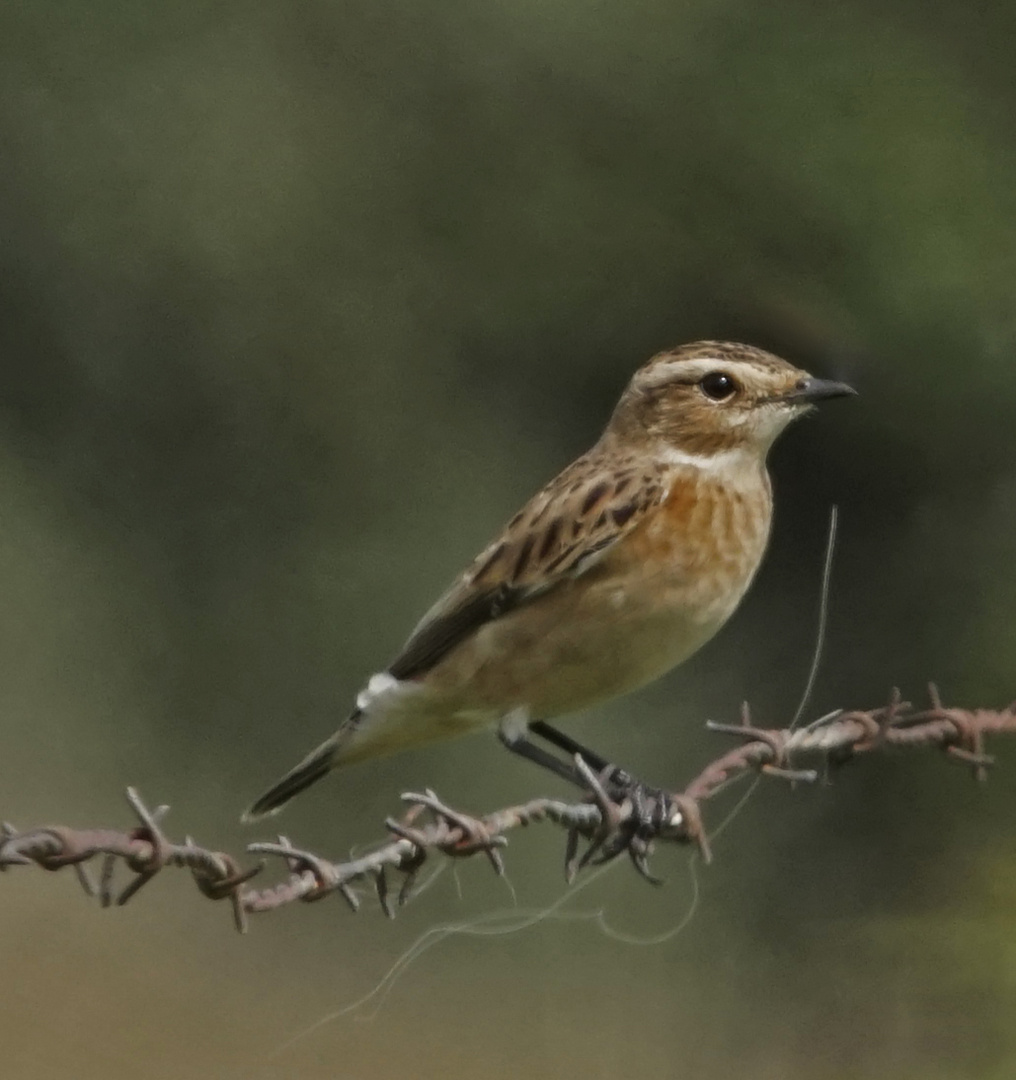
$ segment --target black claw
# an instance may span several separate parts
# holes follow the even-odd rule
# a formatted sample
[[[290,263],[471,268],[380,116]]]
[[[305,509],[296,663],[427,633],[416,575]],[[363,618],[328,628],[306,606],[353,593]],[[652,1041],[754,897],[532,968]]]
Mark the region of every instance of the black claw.
[[[375,876],[375,884],[378,899],[384,913],[389,919],[394,919],[395,915],[395,910],[390,897],[389,890],[389,886],[386,869],[382,866]]]
[[[116,867],[116,856],[112,854],[106,854],[103,859],[102,867],[100,875],[99,891],[100,903],[103,908],[110,907],[113,902],[112,886],[114,874]]]
[[[661,887],[665,882],[649,870],[648,863],[649,846],[643,847],[634,843],[629,846],[628,852],[633,865],[638,873],[651,884]]]
[[[579,838],[579,833],[577,829],[571,827],[568,831],[566,843],[565,862],[565,877],[568,884],[572,883],[578,871],[577,857]]]

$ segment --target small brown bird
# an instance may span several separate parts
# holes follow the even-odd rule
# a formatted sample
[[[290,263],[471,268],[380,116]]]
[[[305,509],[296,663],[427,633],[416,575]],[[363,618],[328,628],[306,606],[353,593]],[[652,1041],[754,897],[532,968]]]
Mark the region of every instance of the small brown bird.
[[[244,817],[249,820],[274,811],[334,767],[505,722],[508,716],[541,722],[636,689],[684,661],[719,630],[742,600],[760,564],[770,532],[772,500],[765,456],[781,431],[818,401],[855,393],[843,383],[817,379],[775,356],[747,345],[704,341],[659,354],[634,375],[597,443],[536,494],[422,619],[399,654],[383,672],[372,676],[336,732],[257,800]]]

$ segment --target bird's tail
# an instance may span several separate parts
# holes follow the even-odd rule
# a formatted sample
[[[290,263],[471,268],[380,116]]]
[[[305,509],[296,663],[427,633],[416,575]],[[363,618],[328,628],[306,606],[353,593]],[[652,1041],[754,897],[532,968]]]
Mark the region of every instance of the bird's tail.
[[[277,813],[288,801],[323,777],[339,762],[342,748],[357,727],[358,710],[327,740],[311,753],[260,796],[242,816],[240,821],[247,823]]]

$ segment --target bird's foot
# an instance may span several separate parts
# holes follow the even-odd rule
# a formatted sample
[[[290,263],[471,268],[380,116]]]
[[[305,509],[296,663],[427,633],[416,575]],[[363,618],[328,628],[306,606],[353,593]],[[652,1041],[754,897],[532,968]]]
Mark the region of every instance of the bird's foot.
[[[650,871],[648,863],[655,841],[661,838],[671,839],[683,835],[684,815],[674,797],[635,778],[618,766],[607,763],[596,773],[579,752],[574,755],[574,765],[592,799],[600,810],[601,822],[582,855],[577,855],[578,837],[571,838],[566,865],[566,874],[570,880],[586,865],[602,865],[625,853],[638,873],[653,885],[662,885],[662,880]]]
[[[579,855],[580,832],[573,829],[569,835],[565,870],[569,882],[584,866],[605,864],[625,852],[641,876],[655,885],[663,882],[649,871],[648,860],[656,839],[688,840],[693,834],[684,800],[634,778],[631,774],[542,721],[526,724],[514,713],[500,726],[499,735],[505,746],[513,752],[553,772],[584,790],[600,812],[600,824],[589,837],[588,847]],[[563,759],[529,739],[530,733],[567,752],[571,758]]]

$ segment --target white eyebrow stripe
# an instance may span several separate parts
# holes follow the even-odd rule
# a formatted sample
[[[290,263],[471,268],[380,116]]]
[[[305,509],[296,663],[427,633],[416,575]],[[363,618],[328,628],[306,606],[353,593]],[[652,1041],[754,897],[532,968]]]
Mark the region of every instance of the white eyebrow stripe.
[[[643,388],[652,389],[677,382],[693,384],[699,381],[707,374],[718,371],[743,379],[752,375],[765,378],[768,373],[763,372],[758,365],[745,360],[706,356],[693,359],[674,360],[666,361],[651,369],[642,372],[638,378]]]
[[[727,365],[735,368],[738,364],[725,361],[717,357],[701,357],[694,360],[678,360],[668,361],[660,365],[648,373],[649,381],[653,384],[669,382],[679,375],[686,375],[690,377],[690,381],[701,377],[720,366]]]

